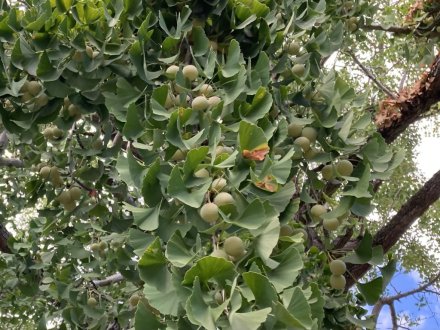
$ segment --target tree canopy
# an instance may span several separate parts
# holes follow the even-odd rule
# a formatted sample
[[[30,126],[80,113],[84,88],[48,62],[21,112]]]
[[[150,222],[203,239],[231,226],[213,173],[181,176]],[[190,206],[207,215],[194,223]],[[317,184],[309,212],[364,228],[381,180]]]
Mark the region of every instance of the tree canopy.
[[[435,258],[424,264],[419,256],[438,252],[440,172],[428,179],[418,173],[413,151],[420,133],[413,124],[424,118],[437,118],[440,95],[440,59],[436,47],[440,33],[440,6],[431,0],[413,2],[317,0],[142,0],[25,0],[18,2],[1,1],[0,24],[0,157],[1,186],[0,217],[0,323],[10,329],[347,329],[374,328],[376,315],[367,315],[367,305],[388,303],[381,297],[399,261],[429,277],[435,272]],[[431,252],[408,231],[416,221],[420,232],[431,238]]]

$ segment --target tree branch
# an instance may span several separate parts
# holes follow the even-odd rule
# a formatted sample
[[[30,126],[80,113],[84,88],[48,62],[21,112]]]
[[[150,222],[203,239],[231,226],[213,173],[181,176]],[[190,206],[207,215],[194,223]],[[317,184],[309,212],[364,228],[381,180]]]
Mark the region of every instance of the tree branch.
[[[101,280],[93,280],[92,283],[94,286],[99,287],[106,286],[123,281],[124,279],[123,275],[118,272],[105,278]]]
[[[381,83],[373,74],[370,70],[363,65],[357,58],[353,52],[349,51],[347,53],[351,56],[353,60],[370,79],[386,94],[391,98],[395,99],[396,95],[388,88]]]
[[[388,303],[390,310],[391,317],[392,321],[392,330],[398,330],[399,326],[397,320],[397,314],[395,309],[394,304],[395,303],[391,302],[389,303]]]
[[[396,26],[383,27],[383,26],[376,24],[371,24],[367,25],[363,25],[359,27],[366,31],[381,31],[393,33],[394,35],[401,36],[413,35],[417,37],[425,37],[429,38],[438,37],[440,33],[435,30],[429,30],[431,29],[426,30],[419,28],[404,27]]]
[[[22,168],[24,167],[24,163],[22,160],[13,158],[6,158],[0,157],[0,167],[11,167]]]
[[[11,251],[8,245],[8,240],[11,235],[9,232],[1,222],[0,224],[0,251],[4,253],[10,253]]]
[[[431,179],[426,182],[422,188],[409,199],[391,219],[388,223],[381,228],[379,230],[374,236],[373,241],[373,246],[382,246],[384,253],[390,250],[417,219],[426,212],[432,204],[440,198],[440,169]],[[358,265],[348,264],[348,272],[353,275],[355,279],[361,278],[370,268],[370,264],[364,264]],[[347,276],[347,283],[346,288],[350,288],[356,281],[350,276]]]

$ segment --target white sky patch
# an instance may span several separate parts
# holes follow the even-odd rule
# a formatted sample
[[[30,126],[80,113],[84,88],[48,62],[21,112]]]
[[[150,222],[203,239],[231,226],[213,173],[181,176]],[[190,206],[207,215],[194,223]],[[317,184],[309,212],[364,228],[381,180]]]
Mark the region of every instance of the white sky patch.
[[[417,149],[419,154],[417,160],[418,165],[421,171],[427,179],[431,178],[436,172],[440,170],[440,137],[422,137],[421,143],[420,143]]]

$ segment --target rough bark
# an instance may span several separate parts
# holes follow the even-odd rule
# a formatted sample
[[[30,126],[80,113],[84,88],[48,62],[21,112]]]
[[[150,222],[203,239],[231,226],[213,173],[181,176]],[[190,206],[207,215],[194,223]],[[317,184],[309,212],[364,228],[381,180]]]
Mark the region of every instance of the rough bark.
[[[427,211],[430,206],[440,198],[440,170],[431,177],[431,179],[426,182],[422,188],[409,199],[391,219],[388,223],[383,226],[374,236],[373,241],[373,246],[382,246],[385,253],[390,250],[417,219]],[[355,280],[360,278],[372,267],[368,264],[362,264],[360,265],[349,265],[348,268],[349,273],[354,277],[354,280],[351,276],[347,276],[347,288],[351,287],[355,282]]]
[[[11,252],[9,247],[7,243],[8,239],[11,235],[8,231],[4,226],[4,225],[0,223],[0,251],[4,253],[9,253]]]

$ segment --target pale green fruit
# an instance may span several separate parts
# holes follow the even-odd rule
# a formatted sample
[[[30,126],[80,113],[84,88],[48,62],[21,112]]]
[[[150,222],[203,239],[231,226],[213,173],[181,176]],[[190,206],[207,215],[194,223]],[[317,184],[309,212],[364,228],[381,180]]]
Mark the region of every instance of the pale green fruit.
[[[67,109],[68,111],[69,116],[74,117],[79,116],[77,115],[81,115],[81,112],[78,106],[74,105],[75,104],[70,104]]]
[[[211,189],[216,192],[220,192],[227,184],[227,181],[223,178],[216,178],[218,179],[214,179],[211,185]]]
[[[229,258],[227,254],[224,250],[220,249],[214,249],[212,253],[211,254],[212,257],[221,258],[226,259],[224,260],[229,260]]]
[[[203,84],[200,89],[200,93],[207,97],[211,96],[212,95],[214,91],[212,86],[208,84]]]
[[[27,85],[27,91],[33,96],[35,96],[39,94],[42,90],[42,86],[36,81],[29,81],[29,82]]]
[[[200,211],[200,215],[202,219],[206,222],[211,223],[213,223],[217,221],[219,217],[219,211],[218,206],[214,203],[206,203],[201,207]]]
[[[321,152],[318,149],[311,147],[308,151],[304,152],[304,158],[307,159],[311,159],[318,155]]]
[[[45,166],[41,168],[39,173],[41,177],[45,179],[49,178],[50,172],[51,172],[51,168],[49,166]]]
[[[314,143],[316,140],[318,133],[316,129],[312,127],[304,127],[301,134],[302,136],[307,138],[311,143]]]
[[[98,302],[97,301],[94,297],[90,297],[89,299],[88,297],[87,304],[87,305],[91,307],[95,307],[96,306]]]
[[[186,65],[185,67],[184,65],[182,72],[185,78],[190,79],[188,80],[192,81],[198,78],[198,69],[193,65]]]
[[[213,97],[209,97],[208,100],[209,107],[212,107],[218,105],[221,101],[220,97],[216,96],[211,96]]]
[[[180,149],[176,150],[176,151],[171,158],[172,161],[181,161],[185,159],[185,153],[181,150]]]
[[[234,204],[234,200],[231,194],[230,194],[226,192],[221,192],[215,197],[213,202],[218,206],[221,206],[230,204]]]
[[[98,55],[99,57],[100,52],[98,51],[93,51],[92,55],[92,59],[95,59]]]
[[[287,50],[288,54],[293,55],[298,55],[300,52],[300,44],[297,42],[293,41],[288,45]]]
[[[235,258],[239,258],[245,254],[245,250],[243,241],[240,238],[236,236],[232,236],[227,238],[224,242],[224,249],[227,254]]]
[[[302,76],[304,74],[305,70],[305,65],[303,64],[295,64],[292,68],[291,70],[293,74],[297,75],[298,76]]]
[[[358,29],[358,25],[355,23],[349,22],[347,25],[347,29],[351,32],[353,32],[357,30]]]
[[[63,101],[63,106],[65,109],[69,109],[67,108],[69,107],[71,103],[68,97],[66,96]]]
[[[44,93],[43,93],[36,98],[34,102],[35,107],[40,108],[46,106],[48,104],[49,100],[48,96]]]
[[[168,109],[172,108],[175,104],[176,103],[176,99],[174,95],[170,94],[168,94],[165,102],[165,108]]]
[[[332,219],[324,219],[323,222],[323,226],[326,230],[331,231],[335,231],[339,227],[339,223],[338,219],[334,218]]]
[[[333,275],[341,275],[345,273],[346,269],[346,265],[344,261],[337,259],[339,260],[334,260],[330,262],[329,266],[330,270]]]
[[[310,214],[315,218],[319,218],[324,214],[328,211],[327,210],[323,205],[317,204],[310,209]]]
[[[165,73],[167,77],[171,79],[175,79],[176,77],[177,72],[179,71],[179,67],[175,65],[171,65],[171,66],[167,68]]]
[[[299,146],[303,149],[302,150],[306,152],[306,151],[310,150],[310,142],[308,138],[301,136],[294,140],[294,144]]]
[[[293,230],[291,226],[287,224],[285,224],[280,227],[280,237],[283,236],[291,236],[293,234]]]
[[[349,176],[352,174],[353,170],[353,164],[348,160],[342,160],[337,163],[336,168],[337,172],[342,176]]]
[[[50,173],[49,177],[51,181],[54,186],[59,187],[63,185],[64,183],[60,175],[59,171],[57,167],[52,167]]]
[[[106,242],[102,241],[99,243],[99,250],[101,251],[105,251],[103,250],[107,249],[108,246]]]
[[[191,104],[193,110],[200,111],[202,111],[208,108],[209,107],[209,103],[207,98],[204,96],[199,96],[195,98],[194,98]]]
[[[77,187],[78,186],[74,186],[69,189],[69,191],[70,195],[73,200],[77,200],[81,198],[82,192],[81,188]]]
[[[26,92],[30,92],[28,91],[29,87],[29,84],[30,82],[26,80],[20,89],[21,94],[22,93]]]
[[[194,176],[200,178],[208,178],[210,175],[209,171],[204,168],[203,168],[199,170],[194,173]]]
[[[99,245],[98,243],[95,243],[91,244],[90,248],[92,252],[98,252],[100,250]]]
[[[90,46],[86,46],[86,47],[85,51],[87,55],[89,58],[93,58],[93,50]]]
[[[301,136],[302,131],[303,129],[303,125],[295,123],[292,123],[288,125],[288,136],[296,138]]]
[[[53,131],[52,132],[54,140],[55,139],[61,138],[63,136],[64,132],[60,129],[56,127],[52,128]]]
[[[224,300],[223,297],[222,293],[219,291],[217,291],[214,295],[214,300],[215,300],[218,305],[219,303],[219,305],[223,303]]]
[[[334,177],[334,170],[332,165],[326,165],[322,168],[321,173],[323,178],[328,181],[332,180]]]
[[[33,98],[33,96],[28,92],[23,92],[22,96],[21,94],[21,99],[23,103],[26,103],[32,100]]]
[[[341,275],[331,275],[330,280],[330,284],[333,289],[342,290],[345,288],[346,282],[345,277]]]
[[[58,197],[59,202],[63,204],[67,204],[72,202],[72,198],[69,191],[62,191]]]
[[[71,202],[64,203],[63,206],[65,210],[65,211],[69,212],[73,211],[76,207],[76,205],[74,201],[69,201]]]
[[[223,152],[225,153],[232,154],[234,151],[234,149],[230,147],[226,146],[223,147]]]

